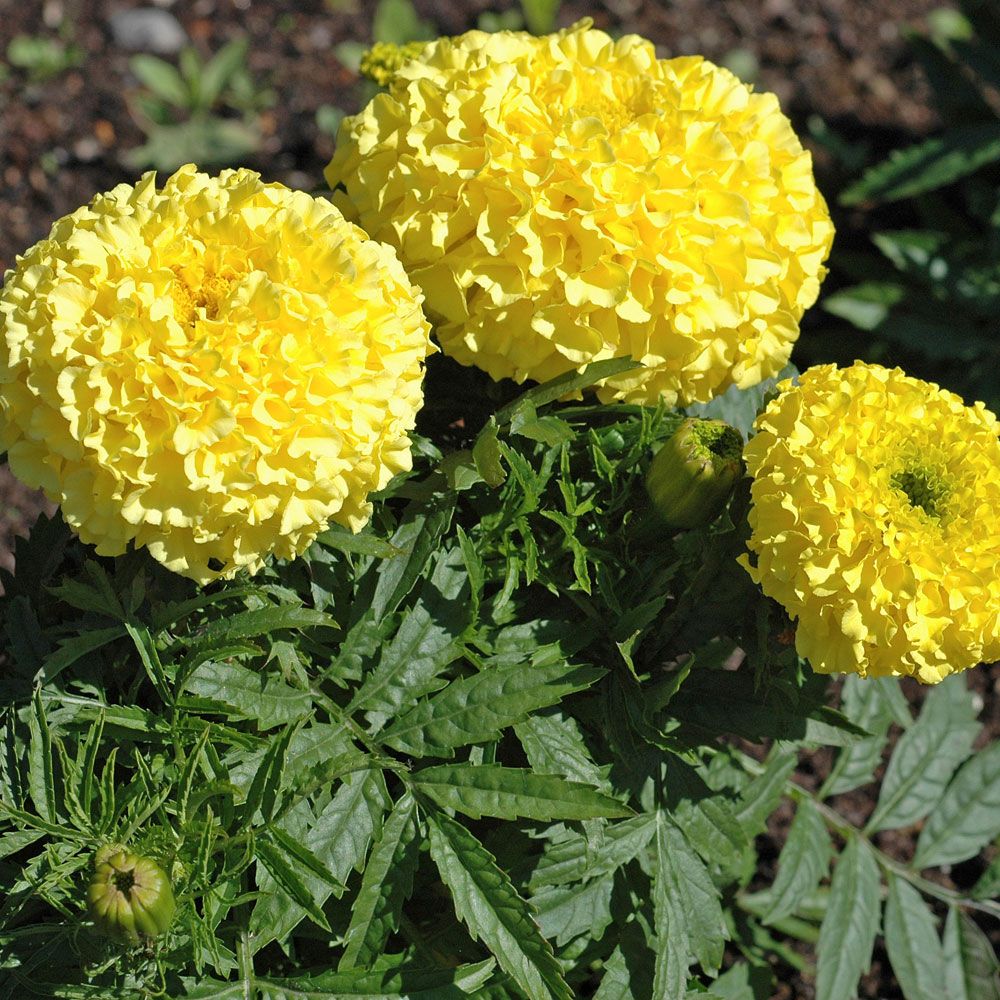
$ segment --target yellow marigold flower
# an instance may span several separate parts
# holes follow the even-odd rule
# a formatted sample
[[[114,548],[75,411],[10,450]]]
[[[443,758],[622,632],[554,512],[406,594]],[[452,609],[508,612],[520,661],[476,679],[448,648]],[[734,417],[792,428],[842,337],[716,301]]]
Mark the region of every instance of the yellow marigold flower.
[[[981,402],[967,408],[958,396],[896,370],[857,362],[851,367],[818,366],[803,373],[797,385],[788,380],[757,420],[757,432],[745,448],[745,461],[753,478],[750,550],[755,556],[750,575],[797,620],[796,647],[818,672],[856,672],[863,676],[910,675],[934,684],[949,674],[1000,657],[1000,422]]]
[[[385,42],[377,42],[361,56],[360,73],[381,86],[387,86],[405,62],[419,55],[427,44],[423,41],[415,41],[401,45]]]
[[[55,224],[49,236],[20,257],[0,293],[0,442],[20,480],[44,489],[82,539],[107,556],[141,545],[168,568],[202,582],[260,566],[268,553],[290,558],[303,550],[332,519],[357,531],[371,515],[367,495],[410,464],[408,435],[422,400],[422,363],[430,347],[419,299],[391,248],[369,240],[327,201],[263,181],[249,170],[228,170],[213,178],[188,165],[156,190],[154,173],[115,188]]]
[[[818,294],[833,231],[824,200],[815,187],[811,163],[772,94],[755,94],[730,73],[698,57],[657,60],[652,44],[634,35],[616,41],[585,23],[541,39],[525,33],[476,31],[431,43],[394,72],[389,90],[342,124],[336,154],[325,172],[339,206],[377,238],[396,247],[415,282],[422,288],[444,352],[497,378],[544,380],[604,358],[630,355],[647,367],[607,380],[599,395],[644,403],[705,401],[734,384],[748,388],[783,368],[798,333],[799,319]]]

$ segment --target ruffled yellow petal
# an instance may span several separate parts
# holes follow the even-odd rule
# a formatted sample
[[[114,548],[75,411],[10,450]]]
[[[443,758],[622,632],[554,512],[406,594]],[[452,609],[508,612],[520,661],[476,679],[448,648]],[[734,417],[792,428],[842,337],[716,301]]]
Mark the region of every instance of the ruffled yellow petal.
[[[603,384],[601,398],[676,404],[708,400],[731,385],[750,386],[778,372],[787,362],[803,311],[815,302],[834,230],[813,179],[810,155],[803,150],[772,94],[755,94],[730,73],[696,56],[659,61],[651,44],[633,35],[614,41],[585,22],[552,36],[475,32],[431,43],[392,69],[389,93],[377,96],[361,114],[345,120],[326,176],[342,209],[378,239],[393,245],[423,291],[444,352],[497,378],[543,380],[603,358],[630,354],[648,367]]]
[[[369,517],[368,495],[410,464],[408,435],[422,401],[422,365],[430,347],[420,299],[390,247],[371,241],[329,202],[262,181],[251,170],[230,170],[212,178],[187,165],[156,191],[154,174],[108,192],[54,225],[49,237],[30,249],[7,274],[0,300],[0,444],[19,479],[46,491],[81,538],[109,556],[143,545],[168,568],[202,582],[260,568],[268,553],[287,558],[302,552],[331,520],[358,529]]]
[[[753,479],[749,573],[797,622],[797,648],[818,672],[856,672],[864,676],[911,675],[928,684],[1000,654],[1000,422],[980,403],[968,408],[958,396],[894,370],[858,362],[844,370],[822,365],[806,371],[795,385],[788,381],[760,416],[744,457]]]

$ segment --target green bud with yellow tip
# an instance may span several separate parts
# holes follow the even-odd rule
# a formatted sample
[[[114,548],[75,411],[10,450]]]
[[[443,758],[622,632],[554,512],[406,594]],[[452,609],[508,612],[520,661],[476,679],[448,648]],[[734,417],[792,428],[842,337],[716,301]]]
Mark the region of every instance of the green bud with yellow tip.
[[[100,933],[133,944],[156,937],[166,931],[173,919],[175,902],[169,877],[160,865],[152,859],[132,853],[119,844],[107,844],[95,853],[93,874],[87,893],[88,915]]]
[[[742,457],[743,441],[739,431],[722,421],[691,418],[685,420],[654,457],[646,478],[646,488],[653,507],[665,523],[674,528],[687,529],[705,526],[717,518],[724,508],[743,472]]]

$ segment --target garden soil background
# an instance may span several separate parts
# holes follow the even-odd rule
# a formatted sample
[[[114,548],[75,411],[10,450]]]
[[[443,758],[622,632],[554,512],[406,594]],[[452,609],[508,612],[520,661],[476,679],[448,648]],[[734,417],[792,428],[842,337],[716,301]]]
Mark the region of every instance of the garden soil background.
[[[905,32],[922,26],[940,4],[927,0],[681,0],[565,0],[559,12],[560,25],[590,16],[596,26],[617,33],[636,32],[654,41],[663,56],[697,53],[729,66],[762,89],[774,91],[808,144],[809,121],[817,115],[851,139],[883,150],[931,131],[937,124],[921,74],[906,53]],[[0,0],[0,272],[12,266],[17,254],[46,235],[52,222],[115,184],[136,178],[126,155],[145,141],[132,110],[140,85],[128,69],[131,55],[112,30],[113,16],[145,5],[112,0]],[[372,0],[161,0],[148,6],[170,16],[204,58],[237,37],[249,40],[248,67],[259,87],[273,98],[261,117],[262,147],[245,164],[290,187],[322,191],[322,170],[333,152],[333,138],[317,124],[317,111],[327,105],[354,113],[363,98],[358,76],[336,56],[339,43],[371,40]],[[38,83],[2,60],[11,40],[20,35],[54,39],[79,50],[79,64]],[[0,565],[13,566],[14,536],[26,533],[41,510],[49,509],[43,498],[19,484],[4,465],[0,470]],[[413,0],[418,13],[444,35],[474,28],[481,13],[511,10],[510,0]],[[970,672],[970,683],[984,703],[982,744],[1000,738],[1000,666]],[[770,880],[792,811],[787,806],[773,817],[760,854],[766,866],[757,875],[761,887]],[[862,983],[862,997],[887,999],[901,996],[877,948],[873,969]],[[833,802],[849,820],[861,825],[875,804],[877,782]],[[878,846],[901,859],[911,857],[918,829],[880,834]],[[830,750],[803,756],[798,779],[817,787],[831,764]],[[788,967],[782,968],[779,997],[809,1000],[812,987]],[[834,196],[823,176],[831,167],[817,150],[817,168],[821,189]],[[863,218],[837,217],[838,229],[864,228]],[[956,870],[955,881],[968,886],[977,873]],[[904,688],[915,705],[924,694],[915,683]],[[1000,927],[982,926],[1000,946]],[[983,858],[965,864],[983,868]]]

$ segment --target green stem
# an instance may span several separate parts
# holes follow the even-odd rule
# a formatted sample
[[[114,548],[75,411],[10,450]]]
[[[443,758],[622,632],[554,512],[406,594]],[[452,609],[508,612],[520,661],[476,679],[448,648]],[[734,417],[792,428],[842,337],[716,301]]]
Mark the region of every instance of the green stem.
[[[810,800],[830,827],[845,837],[858,836],[867,842],[877,862],[884,870],[904,879],[921,892],[952,906],[962,906],[1000,919],[1000,903],[990,900],[976,900],[941,886],[924,878],[916,872],[887,855],[875,846],[862,830],[852,824],[810,791],[790,779],[785,787],[789,796],[798,801]],[[737,752],[746,771],[756,776],[764,773],[764,766],[751,756]]]

